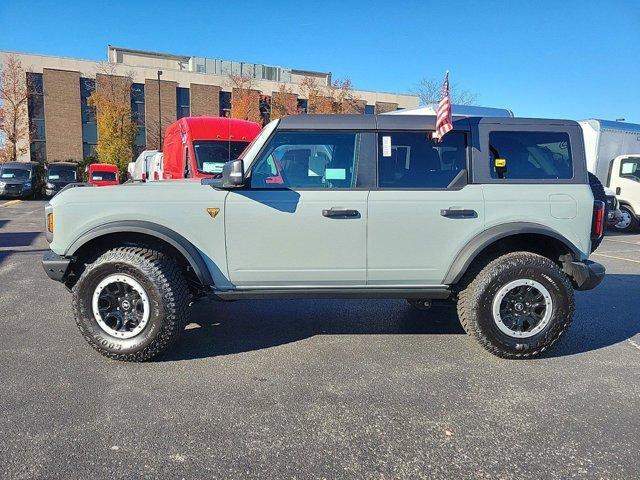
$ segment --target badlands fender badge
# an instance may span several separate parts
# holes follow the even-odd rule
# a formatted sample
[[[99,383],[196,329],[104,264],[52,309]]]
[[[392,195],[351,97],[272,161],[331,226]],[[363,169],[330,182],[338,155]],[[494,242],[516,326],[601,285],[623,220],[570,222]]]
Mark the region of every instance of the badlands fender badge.
[[[209,215],[213,218],[215,219],[218,214],[220,210],[219,208],[207,208],[206,210]]]

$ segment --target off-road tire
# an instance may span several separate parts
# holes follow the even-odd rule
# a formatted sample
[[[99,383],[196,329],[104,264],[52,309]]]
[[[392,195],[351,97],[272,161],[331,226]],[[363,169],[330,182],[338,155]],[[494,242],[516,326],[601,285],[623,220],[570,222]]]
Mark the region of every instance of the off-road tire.
[[[508,359],[530,358],[540,354],[554,345],[570,325],[574,311],[574,291],[569,279],[554,262],[540,255],[528,252],[512,252],[499,257],[487,264],[463,290],[459,292],[457,308],[459,319],[466,333],[476,339],[480,345],[494,355]],[[550,292],[552,304],[552,313],[549,322],[544,329],[529,338],[517,338],[507,335],[499,329],[494,321],[492,307],[495,296],[499,290],[510,282],[519,279],[529,279],[540,283]]]
[[[160,252],[148,248],[134,247],[120,247],[108,251],[86,266],[72,290],[74,316],[78,327],[85,340],[96,350],[103,355],[115,360],[139,362],[149,360],[166,350],[177,338],[183,329],[186,318],[189,300],[189,289],[183,274],[175,260]],[[92,299],[96,287],[101,280],[112,274],[124,274],[133,278],[144,288],[149,300],[149,321],[143,330],[132,338],[123,339],[110,335],[99,326],[93,314]]]

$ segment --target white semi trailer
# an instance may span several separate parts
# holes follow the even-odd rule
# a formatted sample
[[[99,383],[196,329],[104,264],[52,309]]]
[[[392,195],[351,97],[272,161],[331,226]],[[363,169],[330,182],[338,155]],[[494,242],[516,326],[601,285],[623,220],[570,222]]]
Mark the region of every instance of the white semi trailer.
[[[615,225],[616,229],[622,231],[632,231],[637,230],[640,223],[640,125],[622,122],[590,119],[579,122],[583,130],[588,170],[597,176],[607,190],[611,191],[616,195],[621,213],[621,218]]]

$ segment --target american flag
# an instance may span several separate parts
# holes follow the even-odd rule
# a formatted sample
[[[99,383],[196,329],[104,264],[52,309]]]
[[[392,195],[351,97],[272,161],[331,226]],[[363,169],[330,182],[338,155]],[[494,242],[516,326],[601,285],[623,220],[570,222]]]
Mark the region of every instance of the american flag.
[[[439,142],[441,141],[444,135],[453,129],[452,118],[452,109],[449,91],[449,79],[448,77],[449,73],[448,70],[445,74],[441,92],[441,99],[438,106],[436,121],[436,129],[432,137],[434,139]]]

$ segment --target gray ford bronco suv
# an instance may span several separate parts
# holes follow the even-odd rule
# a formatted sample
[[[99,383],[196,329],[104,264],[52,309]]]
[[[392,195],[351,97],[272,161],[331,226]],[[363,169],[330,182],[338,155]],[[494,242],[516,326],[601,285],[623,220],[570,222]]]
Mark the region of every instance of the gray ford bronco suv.
[[[268,298],[405,298],[418,308],[429,306],[432,300],[456,302],[459,319],[470,336],[491,353],[506,358],[530,358],[550,348],[569,327],[574,310],[574,290],[594,289],[604,277],[604,267],[587,259],[604,232],[604,203],[595,200],[588,181],[581,128],[573,121],[512,118],[454,118],[454,128],[438,143],[430,138],[436,122],[432,116],[302,115],[271,121],[238,159],[224,164],[221,178],[144,183],[98,188],[67,188],[55,196],[45,208],[47,235],[51,249],[43,258],[44,269],[52,279],[62,282],[71,290],[76,323],[88,343],[102,354],[117,360],[142,361],[158,355],[174,342],[184,326],[191,302],[206,295],[221,300]]]

